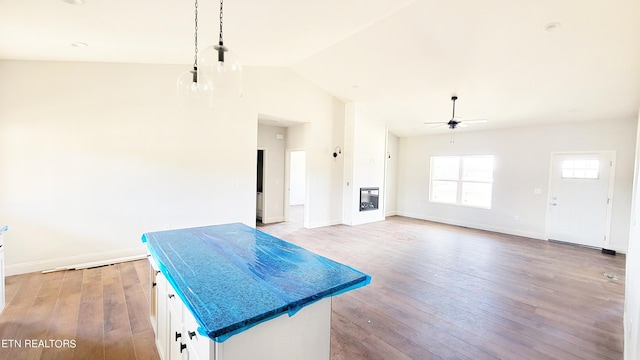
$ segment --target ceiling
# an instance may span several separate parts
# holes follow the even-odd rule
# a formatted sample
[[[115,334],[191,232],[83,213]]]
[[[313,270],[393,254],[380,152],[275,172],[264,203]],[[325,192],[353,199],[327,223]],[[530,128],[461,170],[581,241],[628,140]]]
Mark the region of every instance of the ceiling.
[[[245,66],[288,66],[302,76],[342,100],[360,102],[389,125],[390,130],[399,136],[446,132],[446,126],[434,127],[423,122],[448,121],[451,117],[451,96],[457,94],[456,115],[464,119],[489,119],[486,124],[476,124],[456,131],[469,131],[570,121],[611,120],[637,117],[640,106],[640,0],[550,0],[528,1],[496,0],[335,0],[313,1],[287,0],[227,0],[224,4],[224,43],[240,57]],[[189,64],[193,63],[193,3],[176,0],[88,0],[82,5],[73,5],[61,0],[1,0],[0,5],[0,58],[75,61]],[[216,42],[218,34],[218,1],[199,0],[199,49]],[[546,24],[559,23],[552,32],[545,30]],[[71,46],[75,41],[89,44],[83,48]]]

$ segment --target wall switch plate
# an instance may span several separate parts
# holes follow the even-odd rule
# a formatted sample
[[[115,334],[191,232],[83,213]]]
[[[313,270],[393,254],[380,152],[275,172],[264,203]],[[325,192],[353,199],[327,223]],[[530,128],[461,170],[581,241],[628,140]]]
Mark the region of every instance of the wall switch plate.
[[[538,188],[535,188],[534,190],[534,194],[539,195],[543,194],[542,193],[542,189]]]

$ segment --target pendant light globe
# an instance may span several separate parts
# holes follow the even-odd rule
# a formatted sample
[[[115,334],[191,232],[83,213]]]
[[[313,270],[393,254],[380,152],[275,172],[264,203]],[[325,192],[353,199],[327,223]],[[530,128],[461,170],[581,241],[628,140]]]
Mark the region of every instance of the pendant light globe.
[[[223,38],[223,0],[220,0],[220,6],[219,39],[218,44],[207,47],[198,55],[198,76],[210,83],[212,94],[215,98],[236,97],[242,96],[242,66],[239,58],[224,45]]]
[[[179,75],[176,81],[178,102],[179,105],[196,105],[200,103],[206,103],[209,99],[211,88],[211,84],[206,79],[206,77],[200,76],[198,72],[198,16],[198,0],[195,0],[194,5],[194,61],[192,70],[185,71]]]
[[[199,74],[203,79],[207,79],[209,83],[214,97],[224,97],[231,96],[238,97],[242,96],[242,66],[239,58],[224,45],[219,44],[206,47],[200,54],[198,62],[199,66],[198,68]]]
[[[211,94],[211,83],[204,78],[199,76],[196,66],[191,70],[182,72],[177,79],[177,95],[179,100],[179,104],[196,103],[194,104],[203,103],[207,103]]]

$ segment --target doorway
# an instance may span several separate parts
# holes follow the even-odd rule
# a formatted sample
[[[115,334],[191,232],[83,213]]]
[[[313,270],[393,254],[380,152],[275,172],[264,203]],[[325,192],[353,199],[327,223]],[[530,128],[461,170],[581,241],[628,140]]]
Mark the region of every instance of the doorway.
[[[289,151],[289,181],[287,222],[298,224],[302,227],[304,226],[304,209],[306,197],[306,151]]]
[[[609,242],[614,174],[614,168],[615,152],[611,151],[601,152],[557,153],[552,154],[549,200],[549,240],[553,240],[600,248],[608,248]]]
[[[256,205],[256,222],[262,222],[263,217],[264,213],[264,206],[265,202],[264,195],[265,163],[264,165],[265,157],[265,149],[257,149],[257,172]]]

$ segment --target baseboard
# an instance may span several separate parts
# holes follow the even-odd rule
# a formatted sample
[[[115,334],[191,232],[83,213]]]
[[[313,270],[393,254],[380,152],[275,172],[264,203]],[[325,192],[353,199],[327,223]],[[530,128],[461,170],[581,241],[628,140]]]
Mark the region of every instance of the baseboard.
[[[607,250],[614,251],[616,255],[617,254],[622,254],[626,255],[627,250],[626,248],[622,248],[617,246],[612,246],[610,244],[607,248]]]
[[[267,224],[281,222],[285,221],[284,217],[282,216],[280,217],[274,217],[262,219],[261,221],[263,224]]]
[[[442,218],[425,216],[421,214],[398,212],[398,215],[412,218],[430,221],[451,225],[471,228],[475,229],[488,231],[524,237],[542,240],[548,240],[546,234],[515,229],[489,226],[485,224],[473,223],[453,220]]]
[[[87,254],[37,261],[6,265],[5,272],[7,276],[15,275],[33,272],[48,271],[53,271],[100,266],[116,263],[146,258],[146,246],[142,245],[138,247],[122,249],[104,252]]]
[[[398,211],[388,211],[385,213],[385,217],[397,216],[398,215]]]
[[[341,219],[333,219],[335,220],[331,220],[323,222],[317,222],[308,224],[307,228],[311,229],[316,228],[330,226],[342,224],[342,223]]]

